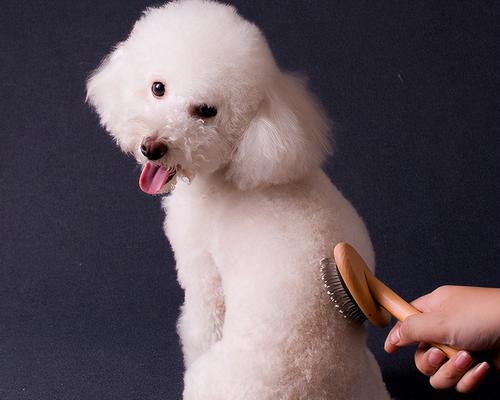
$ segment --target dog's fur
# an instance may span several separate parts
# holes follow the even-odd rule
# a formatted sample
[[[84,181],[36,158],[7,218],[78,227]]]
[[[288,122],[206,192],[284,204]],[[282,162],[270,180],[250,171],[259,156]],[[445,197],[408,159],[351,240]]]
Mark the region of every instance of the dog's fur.
[[[328,142],[329,124],[320,105],[308,91],[303,80],[279,69],[262,34],[257,27],[241,18],[231,6],[208,1],[184,0],[147,10],[124,42],[119,43],[88,81],[88,99],[100,116],[101,122],[125,152],[133,154],[141,164],[146,161],[139,150],[142,139],[153,135],[168,143],[169,153],[158,162],[165,166],[182,166],[180,171],[192,181],[179,179],[173,193],[162,200],[166,212],[165,229],[175,254],[179,281],[185,292],[185,302],[178,324],[186,365],[184,400],[344,399],[389,399],[378,366],[365,344],[366,330],[345,322],[333,308],[319,278],[319,260],[332,253],[333,244],[345,240],[355,246],[372,267],[374,263],[372,247],[364,224],[353,208],[319,168],[330,149]],[[189,112],[191,105],[202,103],[218,106],[218,116],[205,120],[193,117]],[[150,93],[151,83],[158,80],[165,82],[167,91],[163,99],[157,99]]]

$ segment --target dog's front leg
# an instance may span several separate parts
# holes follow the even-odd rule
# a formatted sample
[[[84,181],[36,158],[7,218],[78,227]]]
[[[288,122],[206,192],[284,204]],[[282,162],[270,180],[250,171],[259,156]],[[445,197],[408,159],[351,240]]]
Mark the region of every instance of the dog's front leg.
[[[263,368],[257,368],[252,358],[255,354],[254,349],[243,349],[238,346],[232,346],[236,343],[231,339],[231,343],[223,338],[215,344],[201,356],[186,370],[184,378],[184,385],[183,400],[275,400],[284,398],[277,395],[269,386],[265,385],[264,380],[255,377]]]
[[[221,339],[225,312],[224,299],[220,277],[214,263],[210,261],[210,257],[205,255],[196,260],[192,258],[188,264],[178,263],[179,277],[185,290],[185,300],[178,323],[178,331],[182,344],[186,369],[216,342]]]

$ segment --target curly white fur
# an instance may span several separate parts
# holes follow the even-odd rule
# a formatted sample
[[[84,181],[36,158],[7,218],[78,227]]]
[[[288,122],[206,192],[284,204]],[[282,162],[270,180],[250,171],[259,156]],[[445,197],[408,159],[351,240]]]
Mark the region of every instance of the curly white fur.
[[[233,7],[209,1],[183,0],[147,10],[124,42],[120,43],[90,78],[88,84],[88,98],[99,114],[102,124],[112,135],[123,150],[134,155],[140,163],[146,162],[139,149],[143,138],[154,135],[169,145],[169,152],[158,162],[165,166],[180,166],[183,174],[193,178],[191,183],[180,181],[171,195],[165,197],[163,202],[166,213],[165,230],[175,254],[179,281],[186,293],[178,325],[186,364],[184,400],[347,399],[389,399],[378,366],[366,347],[366,331],[346,322],[333,310],[319,280],[319,259],[330,254],[336,242],[345,241],[352,243],[373,267],[374,261],[372,247],[364,224],[353,208],[319,168],[330,149],[328,137],[329,125],[320,105],[308,91],[303,80],[279,69],[262,34],[256,26],[240,17]],[[210,119],[195,118],[189,111],[191,106],[203,103],[217,106],[218,114]],[[166,82],[166,95],[161,100],[152,96],[150,89],[154,81]]]

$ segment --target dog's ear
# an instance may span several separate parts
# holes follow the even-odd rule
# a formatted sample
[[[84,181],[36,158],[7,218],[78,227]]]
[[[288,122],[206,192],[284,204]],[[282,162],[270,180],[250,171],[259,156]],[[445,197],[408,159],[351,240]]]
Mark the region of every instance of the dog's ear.
[[[113,51],[103,60],[98,68],[92,73],[87,82],[87,92],[86,101],[92,105],[99,115],[101,123],[108,131],[113,132],[113,125],[117,123],[115,116],[120,114],[122,106],[123,95],[122,83],[124,81],[124,63],[122,62],[124,50],[122,44],[118,44]]]
[[[330,123],[325,114],[321,105],[308,90],[303,79],[290,74],[281,74],[266,91],[266,94],[255,116],[244,133],[229,166],[227,178],[232,181],[241,189],[250,189],[256,187],[290,182],[301,178],[324,161],[325,156],[331,152],[329,140]]]

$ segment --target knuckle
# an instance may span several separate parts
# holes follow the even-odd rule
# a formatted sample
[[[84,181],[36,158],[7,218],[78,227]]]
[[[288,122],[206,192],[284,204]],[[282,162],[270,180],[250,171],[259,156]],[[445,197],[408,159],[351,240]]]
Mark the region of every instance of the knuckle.
[[[443,379],[448,381],[452,381],[456,380],[459,375],[458,371],[452,368],[444,368],[441,373],[441,375]]]
[[[445,343],[452,347],[456,348],[460,348],[459,343],[461,342],[460,337],[459,338],[460,333],[450,328],[446,328],[448,333],[445,337],[442,338],[442,343]]]
[[[455,383],[443,378],[443,377],[438,374],[434,374],[436,375],[431,376],[429,381],[431,385],[434,389],[447,389],[453,386],[454,386]]]
[[[416,366],[419,371],[424,375],[429,376],[431,376],[435,374],[435,367],[425,363],[417,364],[416,362]]]
[[[462,382],[462,380],[458,382],[455,388],[457,392],[462,393],[469,393],[471,392],[473,388],[473,384],[472,384],[469,382]]]
[[[458,371],[453,365],[451,361],[447,361],[430,379],[430,382],[433,387],[437,389],[446,389],[455,386],[462,377],[463,376],[463,372]]]
[[[441,343],[452,345],[452,338],[454,331],[453,327],[450,325],[449,318],[443,315],[438,315],[436,321],[436,326],[440,328],[435,330],[436,339]]]
[[[431,376],[436,372],[437,368],[432,366],[429,362],[426,361],[425,356],[425,351],[420,350],[415,353],[414,360],[416,366],[419,371],[423,374],[427,376]]]
[[[415,316],[411,315],[400,325],[399,332],[402,339],[412,339],[412,335]]]

